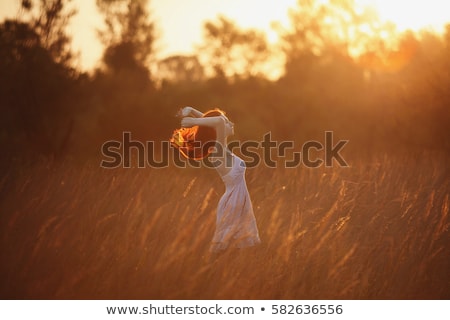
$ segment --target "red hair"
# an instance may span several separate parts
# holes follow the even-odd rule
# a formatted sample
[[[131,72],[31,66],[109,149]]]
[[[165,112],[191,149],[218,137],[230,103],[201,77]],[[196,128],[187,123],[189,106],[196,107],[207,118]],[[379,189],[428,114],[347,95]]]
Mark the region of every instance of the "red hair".
[[[210,148],[215,146],[215,143],[217,138],[216,131],[214,128],[206,126],[195,126],[188,128],[183,128],[175,130],[170,140],[172,146],[178,149],[183,156],[189,159],[201,160],[207,157],[211,154]],[[223,111],[215,108],[214,110],[210,110],[204,113],[202,117],[212,117],[226,115]]]

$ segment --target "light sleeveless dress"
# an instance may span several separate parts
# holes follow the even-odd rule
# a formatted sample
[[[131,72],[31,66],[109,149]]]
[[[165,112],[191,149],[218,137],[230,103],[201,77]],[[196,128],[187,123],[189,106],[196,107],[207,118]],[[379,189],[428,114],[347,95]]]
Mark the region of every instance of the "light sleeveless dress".
[[[219,202],[217,210],[216,229],[210,250],[213,252],[224,250],[229,247],[242,248],[256,245],[260,243],[260,239],[251,201],[245,179],[245,162],[237,156],[232,153],[233,163],[232,167],[228,173],[222,177],[226,190]]]

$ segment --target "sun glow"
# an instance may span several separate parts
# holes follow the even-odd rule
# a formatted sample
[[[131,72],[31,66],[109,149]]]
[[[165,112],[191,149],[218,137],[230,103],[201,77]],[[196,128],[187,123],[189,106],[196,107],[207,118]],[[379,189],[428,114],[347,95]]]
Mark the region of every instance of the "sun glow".
[[[152,18],[156,21],[158,34],[161,38],[157,45],[159,56],[163,57],[175,54],[192,54],[195,50],[196,46],[203,41],[202,27],[206,20],[215,20],[218,15],[222,15],[234,21],[241,29],[254,28],[265,32],[269,43],[274,46],[279,40],[278,31],[273,28],[273,23],[289,28],[288,8],[297,8],[303,2],[296,0],[207,0],[148,0]],[[375,10],[383,22],[389,21],[393,23],[397,32],[401,32],[409,29],[416,32],[425,29],[440,33],[444,33],[444,26],[450,22],[450,14],[446,7],[448,0],[354,0],[358,6],[369,6]],[[73,48],[80,53],[79,62],[84,69],[89,69],[96,65],[101,58],[102,52],[102,46],[97,37],[96,29],[102,26],[103,19],[96,10],[95,1],[85,0],[79,0],[74,3],[74,7],[78,9],[78,13],[74,18],[70,28],[73,38]],[[0,19],[6,17],[14,17],[19,6],[15,0],[1,0],[0,5]],[[377,37],[389,41],[395,38],[392,32],[382,31],[378,33],[369,26],[361,25],[360,31],[370,37]],[[332,0],[314,0],[320,4],[326,5]],[[351,31],[347,36],[354,37]],[[362,41],[354,40],[359,43]]]
[[[444,1],[440,0],[415,0],[407,1],[373,0],[356,0],[357,4],[373,10],[377,15],[379,20],[382,24],[387,23],[391,24],[393,27],[379,29],[378,34],[365,33],[370,37],[369,43],[374,41],[377,38],[384,42],[384,48],[373,47],[368,51],[362,50],[353,55],[358,58],[359,62],[368,69],[377,70],[390,71],[394,72],[402,68],[409,63],[415,52],[417,44],[411,36],[405,36],[404,31],[413,31],[420,39],[422,31],[427,31],[439,34],[444,34],[446,25],[450,23],[450,15],[445,8]]]
[[[446,4],[449,4],[444,0],[416,0],[404,1],[382,0],[356,0],[359,4],[372,6],[376,10],[381,20],[394,23],[398,31],[412,30],[416,32],[425,29],[441,33],[444,29],[444,26],[450,22],[450,14],[447,8]]]

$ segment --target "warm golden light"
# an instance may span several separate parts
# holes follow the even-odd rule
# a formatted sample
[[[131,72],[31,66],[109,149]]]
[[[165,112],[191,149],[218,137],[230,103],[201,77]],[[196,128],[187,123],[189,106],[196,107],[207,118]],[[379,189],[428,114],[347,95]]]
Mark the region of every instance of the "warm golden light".
[[[357,0],[357,2],[366,5],[373,6],[378,13],[381,19],[385,21],[389,21],[394,23],[399,31],[403,31],[407,30],[418,31],[422,29],[431,29],[441,33],[445,24],[450,23],[450,14],[446,7],[447,2],[443,0],[420,0],[402,1],[380,0]]]
[[[266,0],[210,0],[206,1],[202,0],[148,0],[152,18],[155,20],[161,38],[158,45],[159,55],[163,57],[174,54],[190,54],[195,50],[195,46],[203,41],[202,27],[206,20],[215,20],[218,15],[226,16],[235,22],[240,28],[254,28],[264,31],[270,44],[275,44],[278,40],[278,32],[272,27],[273,23],[289,27],[288,8],[297,8],[302,1],[294,0],[280,0],[276,1]],[[446,9],[446,0],[413,0],[409,1],[375,0],[355,0],[356,6],[369,6],[375,10],[383,22],[391,21],[399,32],[409,29],[416,32],[426,28],[442,34],[445,24],[450,23],[450,15]],[[96,66],[102,54],[102,47],[97,38],[96,30],[102,26],[103,21],[95,6],[95,1],[81,0],[75,2],[73,6],[78,10],[78,14],[74,17],[71,26],[73,37],[73,48],[80,53],[79,63],[83,69],[90,69]],[[18,8],[17,3],[12,0],[0,1],[0,18],[14,16]],[[388,33],[376,34],[366,26],[361,26],[360,30],[367,35],[381,38],[385,40],[392,40],[393,35]],[[315,0],[321,4],[327,4],[330,0]]]

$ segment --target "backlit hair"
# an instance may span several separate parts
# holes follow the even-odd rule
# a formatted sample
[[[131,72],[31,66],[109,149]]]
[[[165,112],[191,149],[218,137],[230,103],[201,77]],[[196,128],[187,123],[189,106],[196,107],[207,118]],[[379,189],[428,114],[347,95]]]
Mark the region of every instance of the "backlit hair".
[[[178,149],[183,156],[189,159],[201,160],[209,156],[211,153],[210,149],[215,146],[217,137],[215,128],[205,126],[195,126],[188,128],[182,128],[175,130],[170,140],[172,146]],[[225,116],[225,113],[219,109],[213,109],[204,113],[202,117],[206,117]]]

